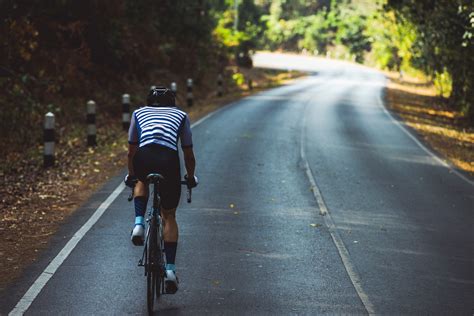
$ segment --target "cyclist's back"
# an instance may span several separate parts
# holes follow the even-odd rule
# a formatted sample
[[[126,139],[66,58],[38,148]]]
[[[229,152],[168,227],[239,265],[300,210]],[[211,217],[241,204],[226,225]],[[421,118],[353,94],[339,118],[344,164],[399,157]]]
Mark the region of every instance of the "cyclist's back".
[[[186,113],[173,106],[145,106],[136,110],[133,114],[131,125],[136,125],[137,128],[131,128],[129,132],[129,142],[135,143],[139,142],[139,146],[143,147],[149,144],[157,144],[177,151],[177,142],[179,134],[181,131],[185,137],[180,140],[185,143],[184,146],[192,145],[189,138],[191,134],[189,128],[189,120]]]

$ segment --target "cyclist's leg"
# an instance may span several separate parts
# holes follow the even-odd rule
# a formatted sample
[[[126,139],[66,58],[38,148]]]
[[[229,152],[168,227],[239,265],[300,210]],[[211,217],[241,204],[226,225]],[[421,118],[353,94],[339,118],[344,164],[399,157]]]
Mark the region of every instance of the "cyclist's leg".
[[[164,223],[164,229],[163,234],[165,243],[166,242],[177,242],[178,240],[178,226],[176,220],[176,208],[168,209],[163,208],[161,209],[161,213]]]
[[[176,208],[165,209],[162,206],[161,213],[163,219],[164,227],[163,236],[164,234],[164,247],[166,258],[166,266],[165,287],[166,293],[173,294],[178,290],[178,280],[176,274],[176,270],[175,261],[177,248],[178,236],[178,228],[175,215],[176,213]]]
[[[180,183],[177,184],[167,183],[168,185],[162,189],[162,200],[161,215],[163,219],[163,231],[164,245],[167,263],[167,269],[175,271],[175,260],[179,234],[178,225],[176,219],[176,210],[179,202],[180,192]]]
[[[134,195],[135,213],[136,217],[142,217],[143,219],[146,210],[146,206],[148,201],[149,191],[148,185],[145,183],[147,175],[152,172],[155,168],[154,163],[154,159],[156,159],[154,152],[147,147],[139,147],[134,157],[133,161],[133,165],[138,181],[134,189]]]
[[[140,221],[139,217],[141,217],[142,223],[144,223],[143,220],[145,213],[148,200],[149,189],[147,185],[143,182],[142,181],[138,181],[134,189],[134,201],[135,211],[136,221]]]
[[[175,261],[178,238],[178,225],[176,219],[176,210],[179,203],[181,192],[181,181],[179,157],[176,151],[172,151],[164,149],[162,152],[163,159],[160,167],[164,180],[160,184],[161,208],[161,213],[163,220],[164,227],[163,228],[164,246],[167,260],[168,270],[175,270]]]
[[[136,245],[142,245],[144,240],[145,226],[145,218],[144,220],[148,199],[148,185],[145,184],[145,180],[150,168],[149,155],[147,148],[139,148],[136,153],[133,160],[134,169],[137,176],[139,180],[135,186],[134,191],[134,202],[135,216],[134,227],[132,233],[132,242]]]
[[[169,168],[162,185],[160,188],[162,200],[162,204],[161,213],[163,220],[164,227],[163,231],[165,255],[166,255],[166,268],[165,287],[167,293],[172,294],[178,290],[178,281],[176,275],[176,270],[175,261],[178,243],[178,238],[179,234],[178,229],[178,225],[176,219],[176,209],[180,200],[181,187],[179,169]],[[171,170],[175,169],[174,172]]]

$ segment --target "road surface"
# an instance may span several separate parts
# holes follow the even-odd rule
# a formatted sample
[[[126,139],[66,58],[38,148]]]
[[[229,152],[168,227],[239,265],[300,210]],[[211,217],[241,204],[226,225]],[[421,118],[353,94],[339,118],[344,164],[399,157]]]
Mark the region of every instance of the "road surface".
[[[180,288],[176,295],[165,295],[156,306],[157,315],[198,315],[353,314],[472,314],[474,310],[474,217],[474,193],[472,180],[448,167],[435,157],[385,111],[383,101],[385,78],[380,73],[358,66],[328,60],[264,55],[256,55],[255,63],[263,66],[312,71],[312,75],[286,86],[252,96],[230,105],[193,127],[193,132],[200,184],[194,192],[193,204],[187,204],[183,196],[178,213],[180,239],[177,260]],[[131,245],[129,237],[133,217],[132,204],[126,202],[129,191],[121,189],[119,176],[106,185],[73,218],[53,241],[51,250],[2,298],[1,314],[6,314],[17,306],[16,312],[27,308],[26,315],[97,315],[146,314],[145,280],[142,269],[136,266],[142,250]],[[42,272],[73,234],[114,190],[118,194],[101,216],[57,269]],[[48,280],[45,285],[36,283],[37,296],[23,296],[40,274]]]

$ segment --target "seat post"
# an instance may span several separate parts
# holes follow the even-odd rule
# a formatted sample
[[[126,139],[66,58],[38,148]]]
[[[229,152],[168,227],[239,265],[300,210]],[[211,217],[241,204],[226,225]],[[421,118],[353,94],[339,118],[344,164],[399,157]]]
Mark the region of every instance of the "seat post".
[[[149,184],[153,184],[153,208],[154,210],[158,208],[159,204],[159,199],[158,195],[159,189],[159,184],[160,180],[164,180],[164,177],[161,175],[157,173],[152,173],[148,175],[147,178]]]
[[[159,182],[157,179],[154,183],[153,181],[153,204],[154,212],[156,209],[159,213],[161,211],[159,210],[158,209],[159,204],[158,201],[158,190]]]

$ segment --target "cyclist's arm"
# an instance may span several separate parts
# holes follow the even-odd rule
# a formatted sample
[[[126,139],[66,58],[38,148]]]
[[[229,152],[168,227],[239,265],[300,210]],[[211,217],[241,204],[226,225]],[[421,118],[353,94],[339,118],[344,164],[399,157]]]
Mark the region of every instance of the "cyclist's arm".
[[[138,146],[138,132],[136,126],[135,113],[133,113],[130,124],[128,135],[129,148],[128,149],[128,174],[131,175],[135,175],[133,167],[133,158],[137,150]]]
[[[137,150],[137,147],[139,147],[135,144],[129,144],[128,153],[128,173],[130,176],[135,175],[134,169],[133,166],[133,158]]]
[[[192,147],[183,147],[184,158],[185,166],[187,172],[188,178],[193,178],[195,174],[195,169],[196,163],[194,154],[193,149]]]
[[[187,114],[183,122],[180,135],[182,150],[183,150],[185,166],[187,173],[188,177],[194,177],[195,173],[195,169],[196,163],[194,154],[193,149],[192,134],[190,126],[190,122]]]

